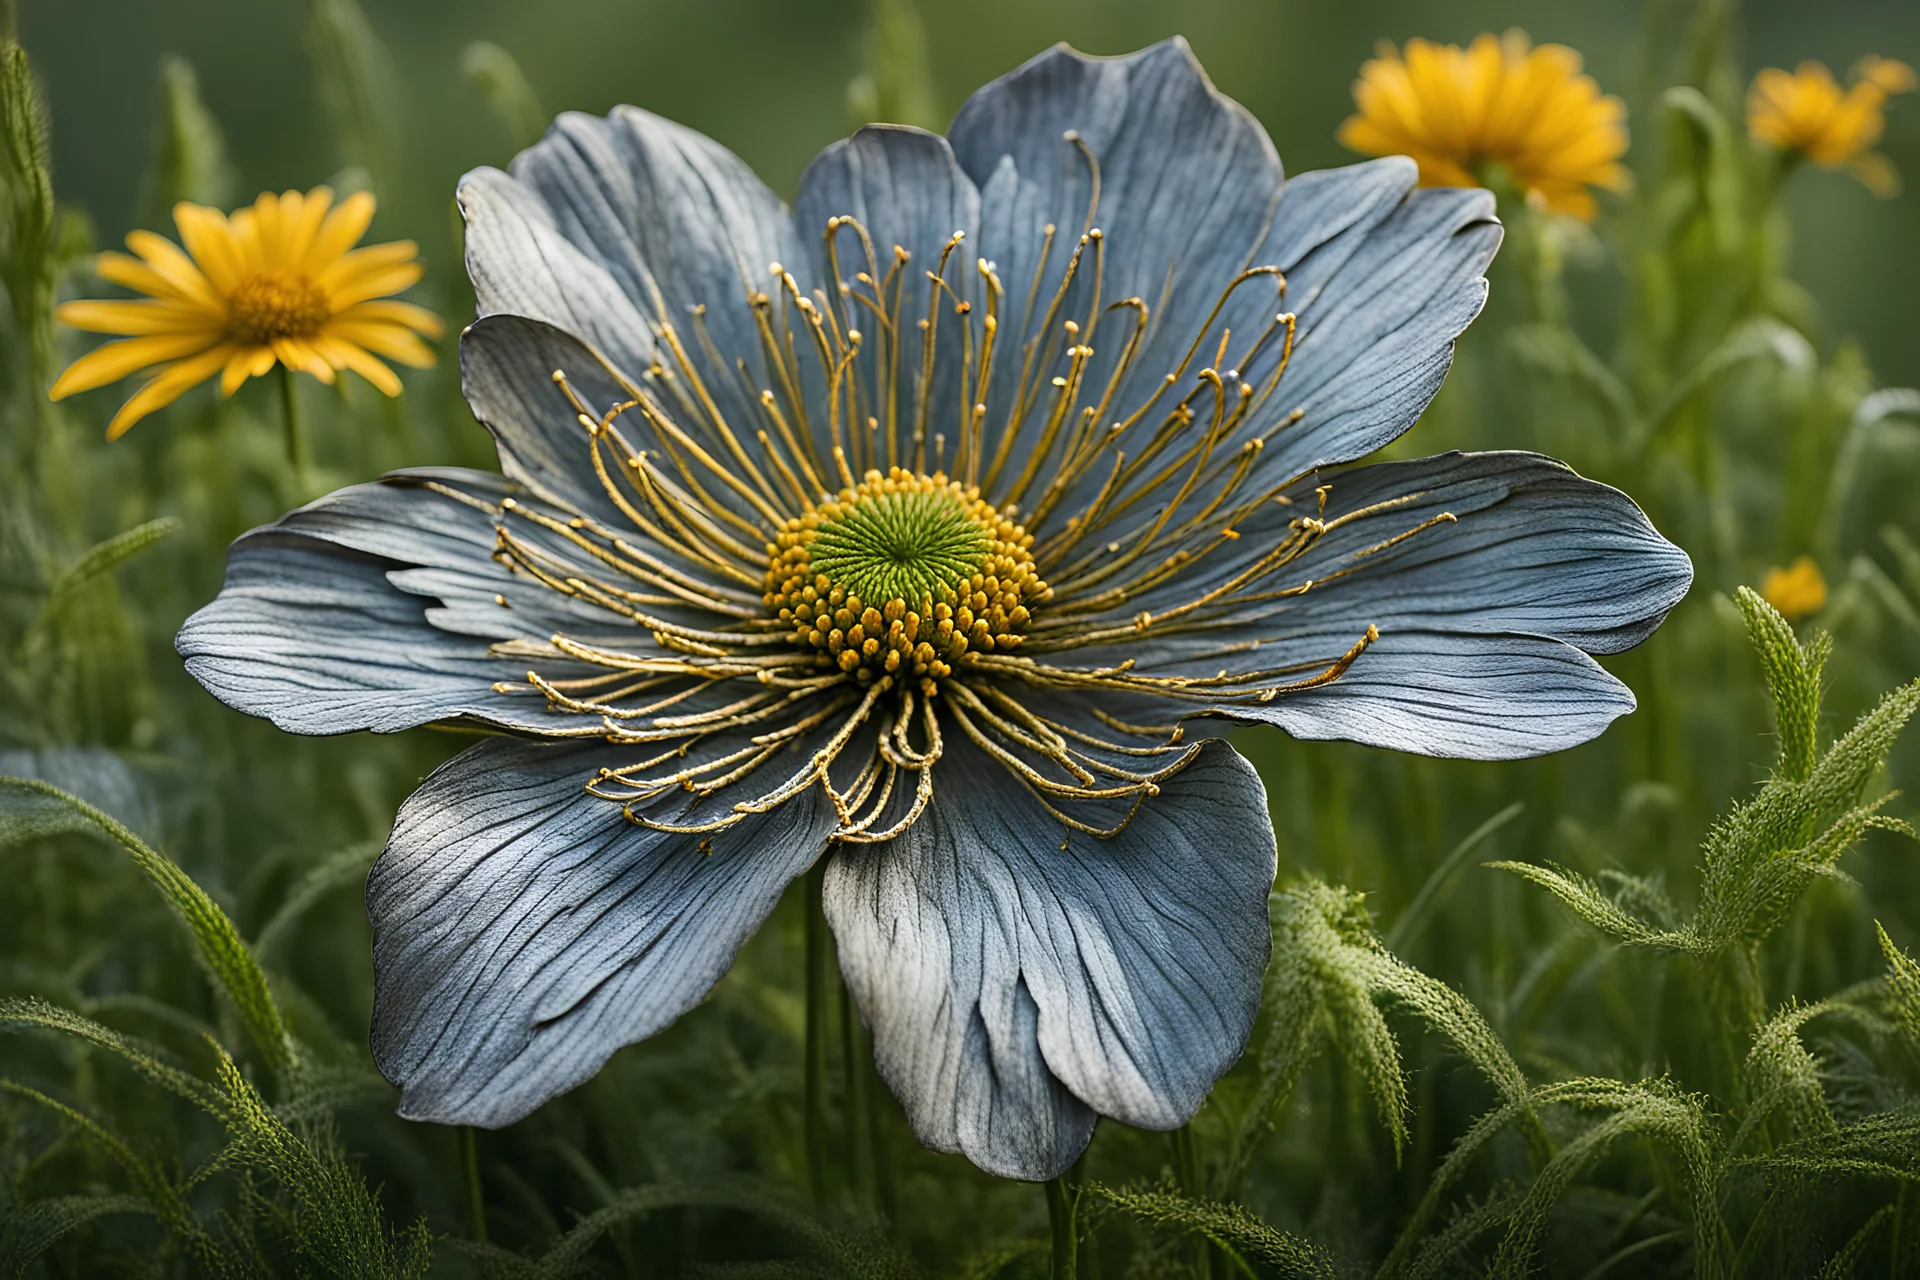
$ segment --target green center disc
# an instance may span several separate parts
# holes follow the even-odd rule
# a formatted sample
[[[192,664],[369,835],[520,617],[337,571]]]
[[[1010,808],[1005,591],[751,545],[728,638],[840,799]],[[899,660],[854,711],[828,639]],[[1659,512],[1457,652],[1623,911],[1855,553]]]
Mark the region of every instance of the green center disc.
[[[990,547],[988,534],[948,493],[890,493],[861,500],[839,519],[819,526],[808,549],[811,569],[871,606],[897,599],[912,605],[924,598],[942,598],[982,568]]]

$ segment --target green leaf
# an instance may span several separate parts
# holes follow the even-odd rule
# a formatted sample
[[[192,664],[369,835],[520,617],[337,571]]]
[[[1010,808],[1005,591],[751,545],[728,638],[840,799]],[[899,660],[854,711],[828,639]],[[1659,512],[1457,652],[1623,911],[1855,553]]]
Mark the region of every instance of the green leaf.
[[[226,914],[180,867],[107,814],[48,783],[33,779],[0,778],[0,831],[94,830],[118,843],[165,898],[191,934],[203,962],[231,1002],[256,1047],[272,1070],[285,1073],[298,1065],[298,1053],[260,967]]]

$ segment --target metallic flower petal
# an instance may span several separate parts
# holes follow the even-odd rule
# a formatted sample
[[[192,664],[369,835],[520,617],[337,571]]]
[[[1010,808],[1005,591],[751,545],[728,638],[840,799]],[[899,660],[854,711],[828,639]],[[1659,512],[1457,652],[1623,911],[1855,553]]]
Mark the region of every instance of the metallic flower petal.
[[[401,1113],[411,1118],[498,1127],[593,1076],[615,1049],[659,1031],[705,996],[786,889],[821,854],[835,818],[819,790],[709,837],[661,832],[633,824],[614,806],[581,790],[581,777],[628,762],[631,754],[603,745],[549,745],[502,738],[481,742],[435,772],[401,808],[391,839],[367,882],[377,980],[372,1040],[376,1063],[403,1091]]]
[[[874,1036],[877,1061],[923,1141],[935,1149],[962,1152],[989,1172],[1037,1181],[1058,1175],[1080,1154],[1097,1112],[1146,1128],[1171,1129],[1192,1118],[1215,1080],[1239,1057],[1250,1034],[1270,945],[1266,903],[1276,866],[1274,838],[1259,777],[1231,748],[1215,741],[1146,803],[1125,830],[1106,841],[1064,832],[1029,793],[1008,787],[1002,766],[969,746],[949,747],[933,806],[923,819],[890,843],[838,852],[827,869],[825,902],[850,987]]]

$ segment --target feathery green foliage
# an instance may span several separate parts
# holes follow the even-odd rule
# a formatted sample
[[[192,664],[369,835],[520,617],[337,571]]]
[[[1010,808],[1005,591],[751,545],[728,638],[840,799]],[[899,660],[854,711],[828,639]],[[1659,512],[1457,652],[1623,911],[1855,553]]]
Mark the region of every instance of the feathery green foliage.
[[[1267,1225],[1234,1203],[1191,1199],[1167,1188],[1113,1188],[1094,1182],[1087,1190],[1132,1217],[1159,1227],[1203,1237],[1223,1253],[1239,1275],[1289,1280],[1330,1280],[1336,1273],[1332,1260],[1314,1245]]]
[[[39,779],[0,778],[0,842],[36,838],[59,832],[93,829],[121,846],[178,915],[192,937],[202,962],[230,1001],[263,1061],[276,1072],[297,1068],[300,1058],[260,967],[224,911],[169,858],[155,850],[111,816]]]
[[[201,98],[198,79],[190,62],[171,53],[161,58],[154,162],[149,179],[150,190],[143,202],[150,218],[157,223],[168,218],[175,203],[183,201],[224,208],[236,198],[238,176],[229,160],[223,130]]]
[[[529,146],[543,134],[550,118],[517,62],[507,50],[488,41],[476,41],[466,46],[460,57],[460,70],[463,77],[487,102],[509,143],[516,150]]]

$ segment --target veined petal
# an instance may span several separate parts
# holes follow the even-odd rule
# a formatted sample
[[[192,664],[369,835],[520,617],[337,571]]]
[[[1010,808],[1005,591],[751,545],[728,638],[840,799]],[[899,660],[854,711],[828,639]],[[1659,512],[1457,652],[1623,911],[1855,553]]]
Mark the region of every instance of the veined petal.
[[[560,371],[578,396],[598,413],[628,400],[622,379],[631,384],[631,374],[610,369],[598,353],[568,332],[547,324],[517,316],[496,314],[480,318],[461,335],[460,354],[463,392],[475,416],[494,435],[503,471],[534,491],[616,527],[631,525],[592,470],[589,435],[551,375]]]
[[[1197,343],[1207,352],[1187,372],[1208,363],[1221,330],[1229,327],[1249,340],[1279,307],[1272,278],[1236,289],[1221,317],[1200,334],[1209,314],[1238,271],[1261,263],[1254,253],[1267,233],[1283,179],[1279,158],[1258,121],[1212,86],[1184,41],[1176,38],[1124,58],[1095,58],[1060,45],[977,91],[960,110],[949,133],[955,156],[982,192],[979,257],[994,260],[1009,296],[1001,339],[1008,354],[997,367],[987,415],[990,423],[1004,422],[1013,410],[1027,334],[1017,331],[1032,282],[1038,280],[1036,324],[1062,281],[1083,233],[1099,229],[1099,243],[1089,241],[1061,316],[1087,326],[1096,274],[1104,303],[1138,296],[1153,312],[1145,343],[1114,409],[1124,418]],[[1102,387],[1118,360],[1130,316],[1102,319],[1086,381]],[[1095,163],[1098,167],[1099,203],[1092,202]],[[1045,226],[1057,228],[1049,247]]]
[[[755,290],[775,291],[771,263],[805,275],[811,254],[794,234],[782,203],[742,162],[708,138],[643,111],[621,106],[604,119],[568,112],[558,117],[544,139],[515,158],[509,174],[480,168],[463,179],[459,200],[467,219],[466,259],[481,314],[509,312],[548,322],[575,335],[627,370],[644,371],[656,358],[653,324],[672,325],[723,414],[740,430],[758,416],[757,389],[774,385],[748,299]],[[714,366],[699,348],[692,311],[695,307],[726,364]],[[733,361],[745,360],[752,388],[742,391]],[[720,445],[699,423],[688,423],[711,448]],[[684,379],[670,351],[658,357]],[[800,278],[803,291],[816,282]]]
[[[794,879],[822,853],[836,818],[820,787],[708,837],[651,830],[628,820],[619,806],[583,790],[599,769],[632,763],[633,751],[601,744],[561,745],[494,739],[473,747],[437,771],[403,804],[385,852],[370,874],[366,899],[374,928],[376,984],[372,1042],[376,1063],[404,1091],[399,1112],[408,1118],[501,1127],[593,1076],[616,1048],[656,1033],[704,997]],[[739,747],[742,741],[722,734],[696,748],[695,755]]]
[[[295,733],[386,732],[465,717],[528,731],[578,729],[579,718],[551,714],[543,699],[508,699],[492,691],[495,681],[523,681],[527,662],[490,655],[491,640],[608,624],[608,616],[576,605],[492,560],[496,533],[486,514],[426,486],[439,483],[494,503],[514,491],[498,474],[441,468],[407,473],[338,491],[238,540],[229,554],[226,582],[217,598],[186,621],[175,642],[189,672],[223,703]]]
[[[221,340],[218,330],[203,329],[198,331],[172,332],[109,342],[75,361],[55,381],[49,394],[56,400],[116,381],[142,368],[202,352]]]
[[[793,216],[796,234],[809,248],[816,279],[835,279],[872,297],[875,285],[854,285],[857,272],[883,280],[895,245],[910,253],[908,281],[899,294],[902,315],[916,321],[927,317],[936,286],[929,276],[944,267],[947,296],[969,296],[978,290],[975,262],[980,203],[977,188],[956,162],[946,139],[921,130],[890,125],[865,127],[822,151],[804,172]],[[929,402],[951,407],[959,397],[963,358],[959,342],[937,344]],[[859,331],[878,330],[871,314],[846,296],[840,298],[841,325]],[[835,231],[831,256],[825,239],[828,220],[843,216],[857,219],[874,247],[876,261],[868,261],[864,242],[851,227]],[[823,415],[815,423],[822,457],[830,457],[833,444]],[[863,380],[870,399],[878,401],[883,391],[872,376]],[[920,359],[920,341],[901,334],[915,363]],[[957,232],[964,237],[949,255],[945,247]],[[887,337],[876,331],[869,340],[881,344]]]
[[[1520,759],[1562,750],[1596,738],[1616,718],[1635,709],[1634,694],[1584,652],[1562,642],[1529,636],[1491,636],[1425,631],[1385,632],[1338,680],[1261,705],[1241,704],[1220,713],[1236,720],[1280,726],[1294,737],[1312,740],[1344,740],[1422,755],[1483,760]]]
[[[1266,902],[1277,864],[1264,790],[1250,766],[1223,743],[1210,743],[1110,840],[1068,831],[1003,767],[969,743],[951,741],[937,766],[933,806],[909,831],[889,843],[840,849],[826,871],[825,905],[851,991],[874,1035],[876,1060],[923,1142],[937,1150],[962,1152],[987,1171],[1035,1181],[1059,1175],[1085,1148],[1096,1111],[1148,1129],[1175,1128],[1195,1114],[1215,1080],[1240,1056],[1252,1027],[1270,943]]]

